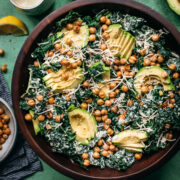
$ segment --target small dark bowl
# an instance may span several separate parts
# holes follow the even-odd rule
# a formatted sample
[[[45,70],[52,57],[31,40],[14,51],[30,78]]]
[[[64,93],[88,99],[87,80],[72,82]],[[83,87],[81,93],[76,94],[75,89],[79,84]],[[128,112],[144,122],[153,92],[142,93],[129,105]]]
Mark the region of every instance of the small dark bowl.
[[[113,169],[105,168],[104,170],[94,167],[92,167],[87,171],[81,168],[78,164],[74,164],[66,157],[60,154],[54,153],[51,150],[50,146],[45,141],[43,137],[38,136],[36,137],[33,131],[32,124],[24,121],[24,116],[19,106],[19,98],[25,90],[27,86],[28,78],[29,74],[26,66],[34,62],[30,56],[32,52],[36,47],[38,42],[43,38],[47,36],[55,22],[65,16],[67,12],[74,9],[85,15],[87,13],[94,9],[100,9],[107,8],[111,10],[116,10],[125,11],[130,14],[142,17],[146,19],[152,27],[156,28],[160,28],[165,27],[170,33],[167,40],[170,47],[179,54],[180,34],[172,24],[158,13],[146,6],[130,0],[98,0],[85,1],[81,0],[69,4],[55,11],[49,15],[40,22],[29,36],[23,46],[18,56],[14,70],[12,85],[12,92],[13,102],[15,114],[22,132],[25,137],[34,150],[41,158],[55,169],[68,176],[78,179],[119,179],[136,178],[140,176],[145,175],[152,171],[161,165],[165,163],[178,149],[178,145],[180,140],[180,136],[177,136],[177,140],[170,145],[165,149],[153,154],[149,157],[145,157],[140,161],[137,162],[131,167],[125,171],[118,171]]]

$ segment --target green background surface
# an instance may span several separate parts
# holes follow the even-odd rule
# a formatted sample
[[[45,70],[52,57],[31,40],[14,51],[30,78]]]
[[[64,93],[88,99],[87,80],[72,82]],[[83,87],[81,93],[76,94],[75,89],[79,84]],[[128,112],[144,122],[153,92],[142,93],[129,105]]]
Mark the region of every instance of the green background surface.
[[[6,36],[0,35],[0,48],[5,49],[5,56],[0,58],[0,67],[4,64],[8,64],[8,72],[4,76],[8,84],[9,89],[11,89],[11,82],[14,65],[18,54],[23,44],[27,37],[27,36],[18,37],[14,37],[10,35]],[[8,15],[12,15],[17,17],[21,19],[26,25],[30,33],[41,19],[48,14],[54,10],[72,1],[68,0],[56,0],[52,8],[44,15],[36,17],[29,16],[24,14],[13,7],[9,0],[0,0],[0,18]],[[180,152],[178,152],[171,160],[162,167],[154,172],[148,176],[143,178],[143,180],[149,180],[153,179],[164,180],[180,180]],[[165,0],[137,0],[137,1],[147,5],[160,13],[168,19],[172,23],[176,26],[180,32],[180,16],[176,15],[168,6]],[[26,178],[28,180],[52,180],[50,179],[57,180],[70,180],[70,178],[66,177],[53,169],[51,167],[41,160],[44,171],[38,172],[31,176]]]

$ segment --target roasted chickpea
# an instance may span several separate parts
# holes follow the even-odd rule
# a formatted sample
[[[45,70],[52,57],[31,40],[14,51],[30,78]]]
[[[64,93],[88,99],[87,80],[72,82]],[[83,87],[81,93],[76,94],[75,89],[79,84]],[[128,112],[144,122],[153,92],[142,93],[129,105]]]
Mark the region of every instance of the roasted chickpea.
[[[100,139],[97,144],[99,145],[97,146],[102,146],[103,145],[103,141],[104,140]]]
[[[131,74],[127,71],[125,71],[124,74],[125,77],[129,77],[130,75]]]
[[[98,152],[99,153],[100,152],[100,148],[96,146],[95,148],[94,146],[94,152]]]
[[[113,67],[115,71],[118,71],[119,70],[119,66],[115,65]]]
[[[105,143],[102,148],[107,151],[108,149],[109,151],[109,145],[108,145]]]
[[[172,91],[169,95],[170,98],[174,98],[175,96],[173,92]]]
[[[96,116],[95,119],[96,117],[96,121],[100,122],[102,119],[102,117],[100,116]]]
[[[166,125],[165,123],[165,129],[169,129],[171,126],[171,125],[167,123]]]
[[[174,99],[170,99],[170,103],[173,104],[175,103],[175,99],[173,98]]]
[[[91,42],[96,40],[96,35],[95,34],[91,34],[89,37],[89,41],[91,41]]]
[[[139,52],[141,56],[145,56],[146,54],[146,49],[141,49]]]
[[[89,82],[88,81],[84,81],[83,84],[83,85],[84,88],[88,88],[89,86]]]
[[[101,116],[101,111],[99,110],[95,110],[94,115],[97,116]]]
[[[55,50],[60,50],[62,46],[61,45],[60,43],[56,43],[54,46]]]
[[[89,156],[88,153],[83,153],[82,155],[82,159],[88,159]]]
[[[25,116],[25,120],[30,121],[32,120],[32,115],[30,114],[26,114]]]
[[[0,151],[2,149],[2,145],[0,145]]]
[[[147,86],[142,86],[141,88],[141,92],[145,94],[146,92],[147,94],[148,90]]]
[[[54,53],[51,49],[48,53],[48,56],[51,57],[55,54]]]
[[[45,116],[43,115],[39,115],[38,118],[39,121],[41,122],[45,120]]]
[[[168,65],[168,67],[169,69],[174,71],[176,69],[176,65],[175,64],[172,64]]]
[[[87,159],[85,159],[83,163],[83,165],[87,167],[90,166],[90,161]]]
[[[66,49],[64,48],[61,48],[59,51],[61,52],[59,53],[63,55],[66,54]]]
[[[64,60],[63,58],[60,62],[61,65],[66,66],[70,64],[69,60],[64,58]]]
[[[114,131],[110,128],[107,129],[107,134],[112,135],[114,134]]]
[[[78,65],[77,62],[72,62],[74,63],[71,63],[72,68],[75,69],[79,66]]]
[[[148,85],[148,90],[153,90],[153,86],[151,84],[149,87]]]
[[[158,34],[153,34],[152,36],[152,40],[155,42],[159,41],[160,38]]]
[[[171,133],[166,133],[165,138],[170,140],[171,139],[173,138],[173,134]]]
[[[67,38],[65,42],[66,42],[67,45],[71,46],[73,42],[72,39],[68,38]]]
[[[127,102],[128,107],[131,107],[133,103],[133,102],[134,101],[129,99]]]
[[[90,27],[89,30],[90,33],[93,34],[96,32],[96,28],[94,27]]]
[[[103,115],[102,117],[102,121],[104,121],[108,119],[108,116],[107,115]]]
[[[107,119],[106,121],[105,119],[105,124],[110,125],[111,123],[111,119]]]
[[[173,104],[169,104],[168,107],[173,108],[174,108],[174,105]]]
[[[134,77],[135,75],[135,71],[131,71],[129,74],[129,76]]]
[[[102,30],[105,31],[109,30],[108,29],[108,26],[105,24],[102,25]]]
[[[33,99],[29,99],[31,100],[28,100],[27,104],[30,106],[35,106],[35,101]]]
[[[114,60],[114,64],[119,65],[120,65],[120,60],[116,59]]]
[[[0,49],[0,56],[4,56],[4,50],[2,49]]]
[[[116,92],[113,91],[109,93],[109,97],[112,98],[114,98],[116,96]]]
[[[111,106],[112,102],[110,100],[106,100],[105,102],[105,106],[107,106],[107,107]]]
[[[129,62],[132,64],[135,64],[137,60],[138,59],[134,56],[130,56],[129,58]]]
[[[92,98],[87,99],[85,100],[87,104],[88,102],[89,104],[92,103],[93,99],[92,101]]]
[[[102,109],[101,111],[101,115],[107,115],[107,113],[108,113],[106,109]]]
[[[161,54],[160,57],[159,55],[157,59],[159,63],[163,63],[164,62],[164,58]]]
[[[70,101],[71,99],[71,97],[70,96],[66,96],[66,101]]]
[[[4,113],[4,109],[2,108],[0,108],[0,115]]]
[[[134,159],[140,160],[142,157],[142,153],[135,153],[134,157],[136,158]]]
[[[121,87],[122,92],[123,91],[124,92],[128,92],[128,86],[124,85]]]
[[[105,40],[109,39],[110,35],[106,32],[105,31],[102,35],[102,36]]]
[[[67,56],[71,57],[69,58],[73,57],[73,53],[70,49],[67,53]]]
[[[120,63],[121,65],[125,65],[127,62],[127,60],[123,58],[121,60],[120,58]]]
[[[156,62],[157,61],[157,57],[158,56],[154,55],[153,56],[152,55],[150,59],[151,61],[152,62]]]
[[[82,64],[81,60],[78,60],[77,63],[78,66],[81,66]]]
[[[101,154],[103,155],[101,156],[107,157],[109,155],[108,151],[104,150],[104,152],[103,150]]]
[[[99,94],[98,94],[100,98],[105,98],[106,96],[105,92],[102,90],[100,90]]]
[[[104,128],[106,131],[109,127],[109,125],[108,124],[104,124]]]
[[[56,115],[55,118],[56,122],[60,123],[61,119],[59,115]]]
[[[61,76],[61,78],[63,81],[67,81],[69,78],[69,77],[68,73],[64,72]]]
[[[80,31],[80,26],[77,25],[73,27],[73,30],[77,33],[81,32]]]
[[[7,72],[7,64],[3,64],[5,65],[1,66],[1,71],[3,72]]]
[[[106,19],[106,23],[105,21],[106,25],[111,25],[111,20],[110,19]]]
[[[97,152],[94,152],[93,155],[94,158],[99,158],[100,156],[101,155]]]
[[[115,151],[115,147],[116,148],[113,144],[111,144],[109,149],[112,151]]]
[[[73,28],[73,24],[69,23],[68,23],[66,27],[68,30],[72,30]]]
[[[167,71],[163,71],[161,75],[163,77],[161,78],[165,78],[164,79],[168,77],[168,72]]]
[[[51,112],[47,112],[46,117],[49,119],[51,119],[53,116]]]
[[[107,49],[107,48],[106,44],[101,44],[100,47],[102,51],[103,49],[103,51]]]
[[[73,23],[77,26],[81,26],[82,25],[82,21],[80,19],[76,21]]]
[[[100,21],[102,23],[106,23],[106,17],[105,16],[101,16]]]
[[[179,74],[180,73],[177,72],[173,73],[173,77],[174,79],[178,79],[179,78]]]
[[[111,82],[113,83],[110,83],[109,87],[110,85],[110,89],[114,89],[116,87],[116,83],[115,82]]]
[[[125,66],[119,66],[119,70],[122,72],[125,72],[126,71]]]
[[[92,89],[93,94],[98,95],[100,91],[100,89],[96,87]]]
[[[150,59],[146,58],[145,58],[143,63],[145,67],[146,66],[149,66],[151,63]]]
[[[113,106],[112,108],[111,106],[111,112],[117,113],[118,109],[117,106]]]
[[[10,117],[9,116],[5,114],[3,117],[3,119],[4,119],[6,123],[10,120]]]
[[[50,97],[48,100],[49,105],[50,104],[53,104],[55,100],[54,97]]]
[[[101,99],[98,99],[97,102],[98,105],[103,105],[104,103],[105,102]]]
[[[39,67],[39,61],[37,60],[34,61],[34,66],[37,67]]]
[[[5,140],[5,139],[1,137],[0,140],[0,144],[4,144]]]
[[[88,105],[85,103],[83,103],[79,106],[83,109],[87,109]]]

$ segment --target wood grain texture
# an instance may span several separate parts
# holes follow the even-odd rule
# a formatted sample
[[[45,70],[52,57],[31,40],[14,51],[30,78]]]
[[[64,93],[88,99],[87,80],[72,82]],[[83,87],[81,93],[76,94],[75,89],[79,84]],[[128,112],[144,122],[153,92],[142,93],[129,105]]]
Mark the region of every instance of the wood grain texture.
[[[30,56],[32,52],[37,45],[36,44],[50,32],[53,24],[58,20],[62,18],[70,10],[76,10],[85,15],[94,9],[100,9],[107,8],[111,10],[115,10],[126,11],[133,15],[140,16],[144,18],[155,28],[164,26],[170,33],[168,37],[168,43],[171,48],[175,51],[180,54],[179,50],[180,40],[180,34],[172,24],[158,13],[148,7],[133,1],[129,0],[92,0],[90,1],[78,0],[59,9],[55,11],[42,20],[35,28],[33,32],[29,36],[25,42],[20,52],[16,62],[13,75],[12,86],[12,93],[13,103],[16,119],[17,119],[22,132],[25,137],[34,150],[41,158],[55,169],[68,176],[78,179],[134,179],[147,174],[151,172],[155,169],[161,165],[171,157],[178,149],[180,138],[178,135],[177,140],[165,149],[148,157],[144,157],[141,161],[136,162],[132,167],[125,171],[119,171],[107,168],[103,170],[98,168],[92,167],[87,171],[83,170],[78,164],[72,164],[68,158],[60,154],[52,152],[50,146],[46,143],[44,138],[39,136],[35,137],[33,130],[32,124],[24,121],[24,116],[22,112],[19,107],[19,98],[21,94],[25,91],[27,85],[29,73],[28,74],[27,66],[33,62],[32,58]]]

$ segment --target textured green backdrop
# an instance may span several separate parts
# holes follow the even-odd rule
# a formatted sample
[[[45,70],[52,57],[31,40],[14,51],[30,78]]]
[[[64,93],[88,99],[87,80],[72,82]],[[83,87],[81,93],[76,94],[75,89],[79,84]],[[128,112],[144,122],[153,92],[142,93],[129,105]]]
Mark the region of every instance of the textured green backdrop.
[[[18,37],[14,37],[10,35],[8,36],[0,36],[0,48],[4,49],[6,53],[4,58],[0,58],[0,67],[4,64],[8,64],[8,72],[4,75],[7,82],[8,82],[8,86],[11,90],[11,82],[13,70],[14,65],[18,54],[20,49],[27,37],[28,36]],[[143,180],[149,180],[153,179],[164,180],[180,180],[180,152],[178,152],[172,159],[161,168],[154,172],[148,176],[143,178]],[[30,33],[36,25],[44,16],[33,17],[25,15],[14,8],[11,4],[9,0],[0,0],[0,18],[4,16],[11,15],[15,16],[19,18],[24,21],[28,28]],[[176,15],[175,13],[171,11],[166,2],[166,0],[137,0],[137,1],[147,5],[159,12],[175,25],[180,32],[180,16]],[[42,172],[38,172],[31,176],[25,179],[30,180],[58,180],[56,179],[65,180],[70,180],[70,178],[66,177],[53,169],[44,162],[42,160],[43,170]],[[54,5],[49,11],[46,15],[56,9],[72,1],[70,0],[56,0]]]

